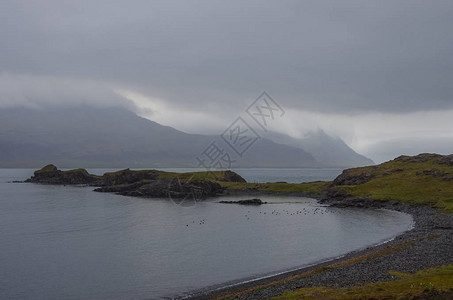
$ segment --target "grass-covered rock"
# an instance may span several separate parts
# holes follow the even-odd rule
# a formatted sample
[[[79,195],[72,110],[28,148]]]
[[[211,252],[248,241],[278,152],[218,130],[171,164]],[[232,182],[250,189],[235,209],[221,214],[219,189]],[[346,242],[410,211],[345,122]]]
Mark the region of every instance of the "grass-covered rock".
[[[448,212],[453,212],[453,155],[446,156],[435,154],[422,154],[415,156],[401,156],[393,160],[374,166],[355,168],[346,170],[334,180],[330,188],[330,193],[341,193],[345,196],[349,195],[358,198],[368,198],[376,200],[395,201],[414,204],[425,204],[441,208]]]
[[[29,182],[38,183],[44,184],[67,185],[76,184],[94,184],[99,183],[100,177],[95,175],[90,174],[84,169],[77,169],[65,171],[58,170],[56,166],[49,164],[41,169],[34,172],[34,176],[33,176],[25,182]]]
[[[218,182],[228,190],[240,193],[259,193],[264,192],[293,193],[320,198],[326,203],[344,206],[379,207],[379,201],[401,202],[413,204],[424,204],[441,208],[446,212],[453,212],[453,155],[425,154],[414,156],[401,156],[395,159],[378,165],[348,169],[344,170],[341,174],[331,182],[283,183],[285,182],[266,183]]]
[[[99,187],[94,191],[101,192],[110,192],[129,196],[152,197],[162,197],[183,198],[189,196],[195,198],[204,198],[220,194],[225,189],[217,182],[222,182],[247,183],[244,179],[236,173],[231,171],[218,171],[178,173],[155,170],[134,170],[126,169],[114,172],[108,172],[101,176],[89,174],[85,169],[79,169],[64,171],[58,170],[56,166],[52,165],[48,165],[34,172],[34,176],[27,180],[27,182],[59,185],[84,184]]]

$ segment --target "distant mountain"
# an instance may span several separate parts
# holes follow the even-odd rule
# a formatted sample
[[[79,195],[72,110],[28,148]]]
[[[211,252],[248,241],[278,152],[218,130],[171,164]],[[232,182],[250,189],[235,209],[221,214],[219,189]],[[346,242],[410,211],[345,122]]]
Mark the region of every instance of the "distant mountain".
[[[328,135],[323,130],[317,130],[319,131],[312,132],[302,139],[296,139],[289,136],[273,132],[272,132],[265,136],[276,142],[299,148],[309,153],[319,162],[321,166],[330,167],[352,167],[372,165],[375,163],[371,159],[359,154],[349,147],[344,141],[339,138],[334,138]]]
[[[140,117],[133,113],[121,108],[95,108],[82,106],[80,107],[44,109],[15,108],[0,109],[0,167],[38,167],[51,162],[61,167],[187,167],[195,167],[199,164],[196,159],[217,136],[188,134]],[[242,157],[231,155],[232,160],[235,160],[234,167],[320,167],[315,158],[304,150],[296,147],[280,144],[261,137]]]

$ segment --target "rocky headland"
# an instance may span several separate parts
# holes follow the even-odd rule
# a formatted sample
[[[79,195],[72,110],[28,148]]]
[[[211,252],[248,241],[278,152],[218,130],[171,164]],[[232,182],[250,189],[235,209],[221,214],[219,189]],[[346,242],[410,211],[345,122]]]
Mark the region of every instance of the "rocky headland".
[[[247,182],[239,175],[231,171],[198,172],[194,173],[174,173],[155,170],[143,170],[137,171],[126,169],[115,172],[106,173],[101,176],[90,174],[84,169],[79,169],[64,171],[58,169],[53,165],[48,165],[34,172],[34,175],[25,182],[54,185],[88,185],[98,187],[93,191],[100,192],[109,192],[127,196],[148,197],[171,197],[180,198],[189,196],[201,199],[208,197],[216,196],[222,193],[224,189],[218,182],[224,181],[233,182]]]

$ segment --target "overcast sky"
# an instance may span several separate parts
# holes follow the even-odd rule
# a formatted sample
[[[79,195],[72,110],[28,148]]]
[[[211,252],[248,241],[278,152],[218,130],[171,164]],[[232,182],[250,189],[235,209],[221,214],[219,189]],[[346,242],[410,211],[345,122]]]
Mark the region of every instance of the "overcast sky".
[[[85,103],[97,105],[122,105],[158,122],[188,132],[219,133],[263,91],[267,91],[287,112],[283,118],[274,124],[274,129],[300,138],[309,131],[320,128],[331,134],[342,138],[357,151],[379,162],[401,154],[415,154],[421,152],[453,153],[453,1],[344,1],[79,1],[14,1],[0,1],[0,106],[26,105],[30,106],[63,105]]]

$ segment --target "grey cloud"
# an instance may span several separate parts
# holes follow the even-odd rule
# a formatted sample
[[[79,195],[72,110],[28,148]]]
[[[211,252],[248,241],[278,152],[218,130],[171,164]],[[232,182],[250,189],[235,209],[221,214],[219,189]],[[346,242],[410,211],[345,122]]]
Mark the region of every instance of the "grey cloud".
[[[17,105],[41,108],[56,106],[72,106],[87,105],[99,107],[114,106],[120,106],[136,111],[137,107],[130,101],[114,92],[114,87],[111,83],[107,83],[99,81],[76,78],[64,78],[48,76],[36,76],[7,74],[0,74],[0,108],[5,107],[9,107]]]
[[[424,137],[392,138],[381,141],[371,147],[366,151],[363,152],[363,154],[374,158],[375,162],[379,163],[393,159],[401,155],[416,155],[420,153],[437,153],[447,155],[452,153],[453,145],[453,140],[450,138],[443,138],[434,136],[432,137]]]
[[[266,89],[286,107],[315,111],[348,113],[361,111],[406,112],[428,109],[453,108],[453,30],[453,3],[449,1],[232,1],[48,1],[44,2],[4,1],[0,6],[0,31],[2,42],[2,53],[0,57],[0,72],[41,76],[74,77],[97,81],[114,82],[124,87],[130,86],[183,107],[197,106],[204,110],[211,111],[219,107],[230,109],[243,105],[244,100],[253,98]]]

